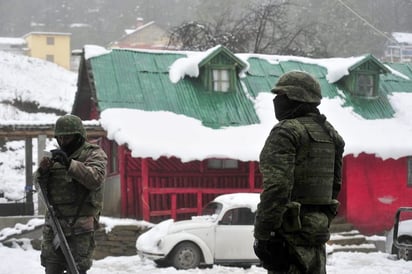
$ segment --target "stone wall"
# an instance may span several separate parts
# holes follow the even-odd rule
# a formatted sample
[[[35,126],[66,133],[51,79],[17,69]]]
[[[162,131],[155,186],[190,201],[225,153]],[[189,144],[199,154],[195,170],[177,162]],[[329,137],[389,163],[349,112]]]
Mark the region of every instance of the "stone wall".
[[[110,256],[132,256],[137,254],[136,245],[137,238],[143,233],[147,231],[153,224],[146,222],[127,219],[117,219],[107,218],[108,223],[107,226],[112,228],[107,230],[104,222],[100,222],[100,228],[95,232],[96,246],[94,259],[98,260]],[[19,244],[22,238],[29,238],[32,246],[35,250],[41,250],[41,244],[43,225],[38,225],[33,229],[21,230],[19,234],[13,234],[0,241],[1,244],[12,247],[15,243]],[[11,227],[16,225],[16,223],[25,223],[32,219],[32,215],[28,217],[16,218],[9,219],[5,217],[0,217],[0,231],[6,227]],[[114,220],[115,224],[113,227],[110,223]],[[105,219],[101,216],[101,220]]]
[[[104,258],[108,256],[132,256],[137,254],[136,245],[136,241],[139,235],[148,230],[150,228],[146,227],[133,225],[119,225],[114,227],[111,231],[106,233],[105,227],[101,227],[95,234],[96,244],[94,259],[98,260]]]

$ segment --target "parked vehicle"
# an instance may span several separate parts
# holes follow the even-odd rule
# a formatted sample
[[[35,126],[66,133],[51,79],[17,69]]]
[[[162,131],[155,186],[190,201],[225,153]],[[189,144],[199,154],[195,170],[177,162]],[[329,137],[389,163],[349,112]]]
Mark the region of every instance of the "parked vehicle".
[[[253,227],[256,209],[259,199],[259,193],[237,193],[221,195],[217,197],[205,207],[201,216],[196,216],[189,220],[180,221],[166,220],[156,225],[148,231],[139,236],[136,245],[139,255],[155,261],[160,266],[173,266],[178,269],[184,269],[195,268],[202,265],[210,265],[214,264],[248,266],[260,263],[253,250]]]
[[[412,260],[412,219],[408,219],[400,220],[402,213],[412,212],[412,207],[400,207],[397,211],[393,228],[389,231],[386,237],[386,244],[385,242],[386,252],[392,254],[396,254],[398,259]]]

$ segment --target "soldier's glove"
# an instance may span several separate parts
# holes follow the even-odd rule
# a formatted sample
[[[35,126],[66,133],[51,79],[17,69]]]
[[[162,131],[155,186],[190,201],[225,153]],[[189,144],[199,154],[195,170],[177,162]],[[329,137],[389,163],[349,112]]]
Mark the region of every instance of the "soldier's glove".
[[[272,255],[270,249],[270,241],[268,240],[261,240],[255,239],[253,247],[256,255],[260,260],[262,264],[263,267],[268,270],[271,270],[272,259]]]
[[[41,175],[42,175],[46,174],[49,170],[52,164],[52,161],[47,157],[43,157],[40,162],[39,165],[39,171]]]
[[[55,150],[51,150],[51,152],[53,156],[53,160],[56,162],[58,162],[63,165],[68,169],[70,165],[71,160],[68,157],[66,153],[62,150],[58,149],[53,149]]]
[[[289,268],[289,254],[288,249],[286,243],[282,238],[276,237],[272,237],[268,240],[259,240],[255,239],[254,246],[254,251],[256,255],[260,260],[262,264],[262,267],[270,271],[282,271],[287,272]]]

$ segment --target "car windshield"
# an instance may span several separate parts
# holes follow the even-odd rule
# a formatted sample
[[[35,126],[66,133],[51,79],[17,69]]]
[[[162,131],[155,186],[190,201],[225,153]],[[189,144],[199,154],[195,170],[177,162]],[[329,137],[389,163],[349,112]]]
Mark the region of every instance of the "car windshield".
[[[218,216],[222,209],[222,204],[217,202],[210,202],[205,206],[203,210],[202,215],[207,216]]]

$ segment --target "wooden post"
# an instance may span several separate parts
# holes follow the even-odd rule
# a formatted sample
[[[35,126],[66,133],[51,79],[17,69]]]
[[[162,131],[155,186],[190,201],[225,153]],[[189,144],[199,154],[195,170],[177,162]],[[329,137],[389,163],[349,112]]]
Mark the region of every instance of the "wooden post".
[[[33,163],[33,155],[32,150],[33,146],[32,143],[32,139],[31,137],[27,137],[26,139],[25,137],[25,161],[26,181],[26,185],[25,189],[26,193],[26,204],[25,208],[26,210],[25,214],[28,215],[33,215],[34,213],[33,198],[33,175],[32,177],[33,169],[32,165]]]
[[[37,154],[37,163],[39,167],[40,161],[44,155],[44,151],[46,146],[46,142],[47,136],[45,135],[38,135],[37,140],[38,153]],[[44,203],[42,199],[38,199],[38,215],[44,215],[46,211],[46,208]]]
[[[202,212],[203,208],[203,198],[202,191],[198,191],[197,194],[197,215],[200,216]]]
[[[126,169],[127,171],[126,164],[126,159],[125,161],[126,155],[126,150],[124,146],[122,145],[123,146],[119,146],[118,150],[119,164],[120,184],[121,190],[121,216],[123,217],[127,217],[127,178]]]
[[[142,158],[141,162],[141,166],[142,186],[142,198],[141,196],[142,205],[143,219],[147,221],[150,221],[150,215],[149,194],[149,166],[148,159],[146,158]]]
[[[178,194],[174,193],[172,194],[171,195],[171,217],[173,220],[177,220],[177,195]]]
[[[254,192],[255,188],[255,163],[254,161],[250,161],[249,164],[249,188],[251,192]]]

